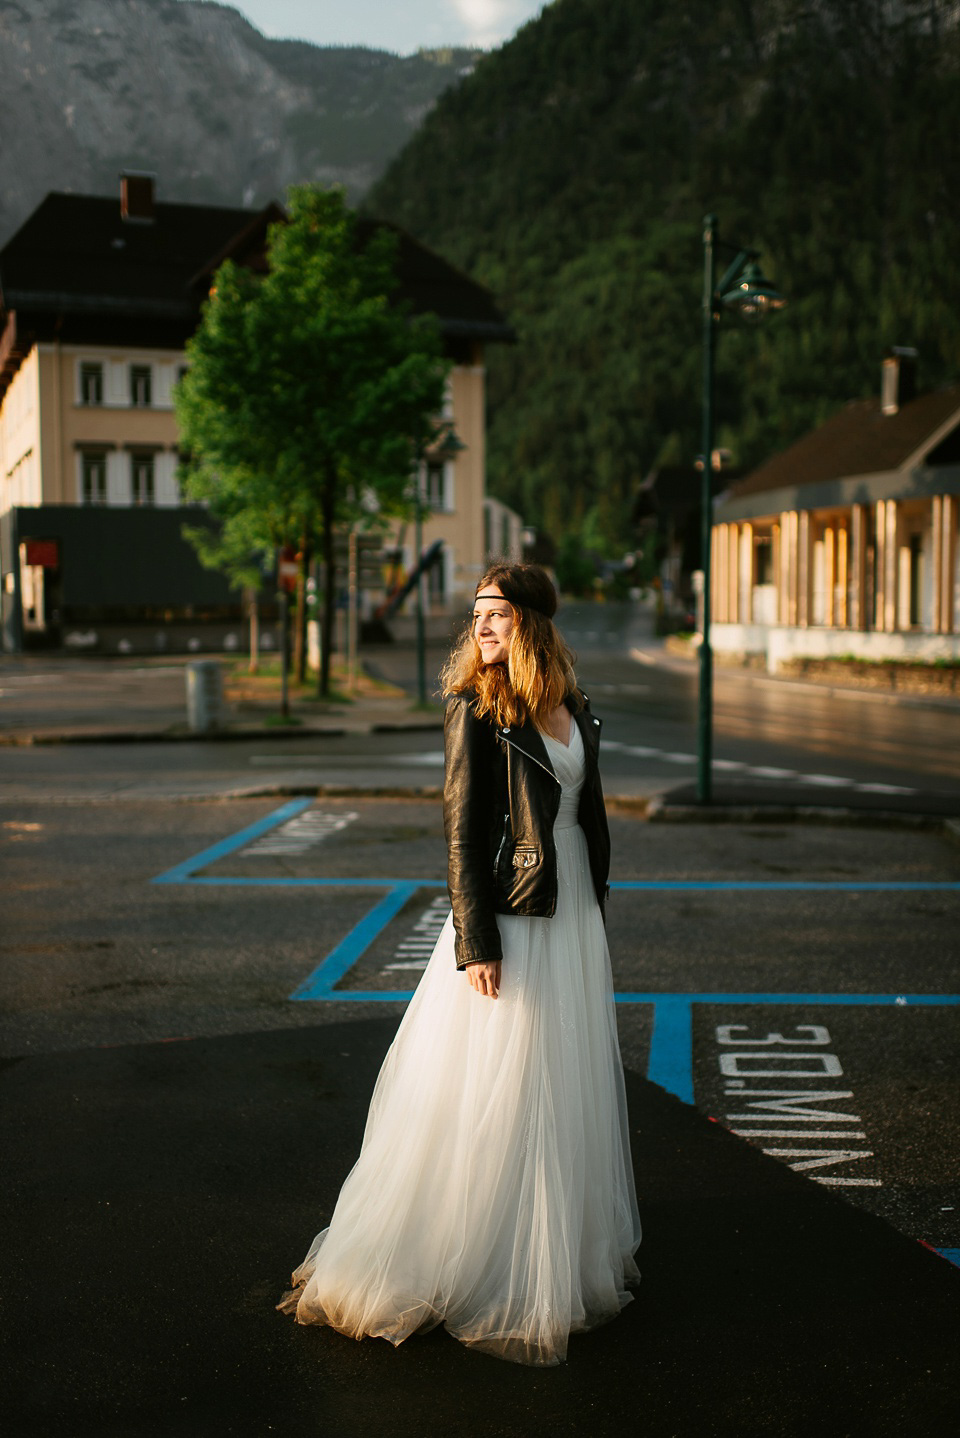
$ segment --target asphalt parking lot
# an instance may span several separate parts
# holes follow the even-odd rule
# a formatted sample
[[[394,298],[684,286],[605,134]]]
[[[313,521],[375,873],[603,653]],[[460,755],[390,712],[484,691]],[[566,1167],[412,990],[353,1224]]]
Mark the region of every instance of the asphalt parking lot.
[[[5,1343],[14,1377],[0,1401],[11,1431],[54,1425],[73,1434],[261,1434],[295,1422],[307,1431],[353,1438],[383,1423],[412,1438],[442,1424],[449,1433],[616,1432],[639,1423],[648,1434],[945,1433],[957,1400],[958,1110],[957,918],[960,913],[960,850],[937,828],[792,824],[651,824],[613,813],[615,865],[609,927],[645,1237],[639,1295],[617,1323],[577,1341],[564,1369],[538,1374],[468,1353],[437,1331],[399,1349],[292,1326],[272,1310],[290,1268],[329,1210],[357,1151],[374,1076],[445,911],[439,805],[429,800],[330,799],[6,808],[0,817],[4,864],[0,1047],[6,1184]]]

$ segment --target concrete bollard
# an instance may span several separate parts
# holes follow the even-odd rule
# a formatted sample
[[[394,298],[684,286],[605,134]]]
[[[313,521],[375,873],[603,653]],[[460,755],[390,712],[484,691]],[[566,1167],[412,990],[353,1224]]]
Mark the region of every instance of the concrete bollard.
[[[189,662],[186,671],[186,694],[188,725],[192,732],[202,733],[213,732],[222,728],[224,716],[222,673],[220,665],[217,661],[204,660]]]

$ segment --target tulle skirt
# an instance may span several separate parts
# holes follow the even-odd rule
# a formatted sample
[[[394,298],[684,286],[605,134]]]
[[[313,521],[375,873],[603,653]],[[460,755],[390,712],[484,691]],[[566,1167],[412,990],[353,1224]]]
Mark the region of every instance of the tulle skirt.
[[[527,1364],[553,1365],[565,1358],[568,1335],[613,1319],[631,1299],[626,1287],[640,1278],[633,1256],[640,1239],[608,949],[589,873],[585,836],[579,826],[556,831],[559,869],[558,909],[553,919],[499,917],[503,946],[502,986],[497,1001],[477,994],[455,967],[452,920],[448,919],[385,1060],[372,1097],[360,1155],[342,1188],[330,1225],[315,1238],[280,1307],[304,1324],[327,1324],[352,1337],[380,1336],[397,1345],[417,1330],[441,1323],[463,1343],[499,1357]]]

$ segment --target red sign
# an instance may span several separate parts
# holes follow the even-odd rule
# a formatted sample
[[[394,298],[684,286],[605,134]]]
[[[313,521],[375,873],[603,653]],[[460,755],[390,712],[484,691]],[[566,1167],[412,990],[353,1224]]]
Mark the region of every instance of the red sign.
[[[26,562],[27,566],[35,566],[50,569],[59,569],[59,545],[57,540],[45,540],[27,539],[24,545]]]
[[[279,588],[291,593],[296,590],[299,571],[298,555],[296,550],[291,547],[281,549],[279,554],[277,575]]]

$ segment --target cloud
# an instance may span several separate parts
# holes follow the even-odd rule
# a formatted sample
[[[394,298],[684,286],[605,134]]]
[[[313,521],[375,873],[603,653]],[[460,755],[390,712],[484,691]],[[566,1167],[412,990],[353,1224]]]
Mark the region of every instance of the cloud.
[[[498,45],[509,37],[525,17],[524,11],[529,12],[529,5],[517,4],[515,0],[453,0],[453,8],[469,31],[470,42],[481,46]]]

